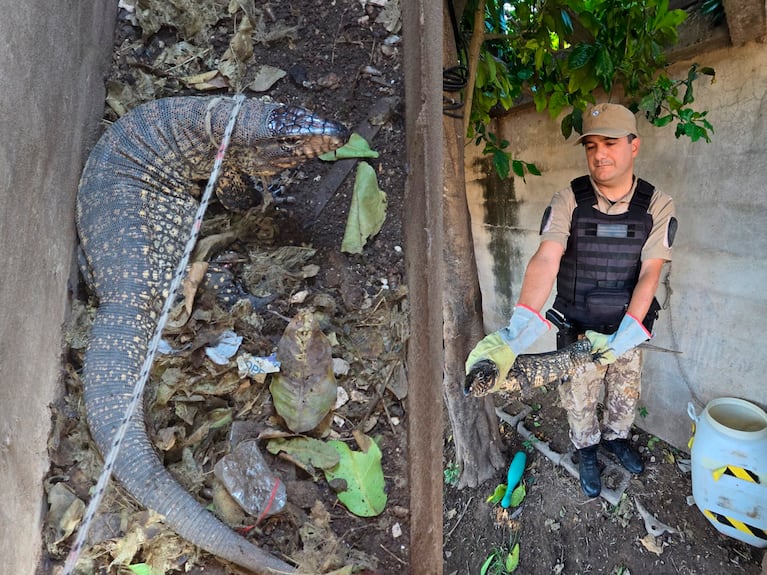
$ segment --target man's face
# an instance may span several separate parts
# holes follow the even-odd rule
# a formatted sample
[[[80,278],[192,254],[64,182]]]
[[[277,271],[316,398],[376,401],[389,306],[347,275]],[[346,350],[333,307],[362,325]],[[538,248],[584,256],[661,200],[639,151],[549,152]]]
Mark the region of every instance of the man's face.
[[[640,140],[636,136],[630,143],[628,136],[620,138],[610,138],[603,136],[591,135],[583,139],[590,174],[595,182],[606,186],[615,185],[621,185],[633,176],[633,161],[639,150]]]

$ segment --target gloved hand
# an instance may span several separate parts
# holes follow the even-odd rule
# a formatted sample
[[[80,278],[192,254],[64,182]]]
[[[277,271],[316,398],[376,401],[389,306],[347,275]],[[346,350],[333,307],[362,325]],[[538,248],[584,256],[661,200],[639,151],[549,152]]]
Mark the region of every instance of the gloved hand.
[[[602,354],[597,360],[601,365],[608,365],[615,362],[617,358],[652,337],[640,321],[632,315],[626,314],[615,333],[608,335],[589,330],[584,333],[591,344],[591,354]]]
[[[467,376],[475,363],[483,359],[488,359],[494,362],[498,368],[500,377],[505,378],[518,355],[524,351],[531,345],[543,334],[550,329],[550,324],[539,314],[530,308],[519,305],[514,310],[508,326],[488,335],[479,342],[470,353],[465,364],[465,369]]]

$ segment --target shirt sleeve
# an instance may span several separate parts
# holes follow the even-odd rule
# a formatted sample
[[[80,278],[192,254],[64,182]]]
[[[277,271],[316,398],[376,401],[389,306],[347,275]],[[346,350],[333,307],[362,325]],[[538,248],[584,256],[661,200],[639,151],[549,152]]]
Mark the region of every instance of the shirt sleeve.
[[[664,193],[656,190],[649,207],[649,211],[653,218],[653,227],[648,238],[643,247],[641,257],[642,261],[650,259],[662,259],[668,261],[672,261],[672,246],[676,229],[675,207],[672,198]]]
[[[568,187],[556,193],[552,199],[544,214],[541,226],[541,241],[551,240],[557,242],[566,250],[571,228],[572,216],[575,206],[575,198],[572,190]]]

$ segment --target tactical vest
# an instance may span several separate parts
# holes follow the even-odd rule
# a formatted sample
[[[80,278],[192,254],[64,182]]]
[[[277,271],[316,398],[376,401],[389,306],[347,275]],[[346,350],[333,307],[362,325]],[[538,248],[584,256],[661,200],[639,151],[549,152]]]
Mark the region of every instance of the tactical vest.
[[[591,329],[605,333],[614,332],[622,319],[638,280],[641,264],[641,251],[652,229],[653,219],[648,210],[655,187],[639,178],[627,212],[615,215],[605,214],[595,208],[596,194],[587,175],[571,181],[576,203],[572,216],[571,231],[557,278],[557,295],[553,306],[580,332]],[[659,306],[654,302],[643,323],[651,330]]]

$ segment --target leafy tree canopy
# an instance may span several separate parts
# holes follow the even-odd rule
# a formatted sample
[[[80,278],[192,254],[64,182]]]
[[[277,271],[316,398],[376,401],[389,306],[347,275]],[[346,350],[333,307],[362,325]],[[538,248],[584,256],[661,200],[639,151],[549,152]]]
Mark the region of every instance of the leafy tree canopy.
[[[508,143],[497,139],[487,128],[491,117],[526,98],[533,101],[538,112],[548,111],[553,119],[568,109],[561,121],[561,132],[566,137],[581,130],[583,110],[594,101],[594,92],[602,88],[609,96],[618,88],[635,112],[640,111],[651,124],[660,127],[676,122],[675,137],[687,136],[694,142],[702,139],[709,142],[713,127],[706,118],[707,112],[693,110],[693,83],[703,75],[714,77],[714,69],[693,64],[682,80],[668,77],[665,50],[678,42],[678,28],[688,15],[682,10],[670,10],[668,0],[469,0],[460,25],[462,39],[474,37],[470,49],[462,50],[461,58],[470,70],[466,99],[470,109],[467,124],[468,135],[486,143],[486,152],[494,154],[496,167],[503,178],[509,173],[509,159],[504,150]],[[520,177],[526,170],[535,174],[534,165],[515,161],[510,166]],[[483,22],[475,22],[480,14]]]

